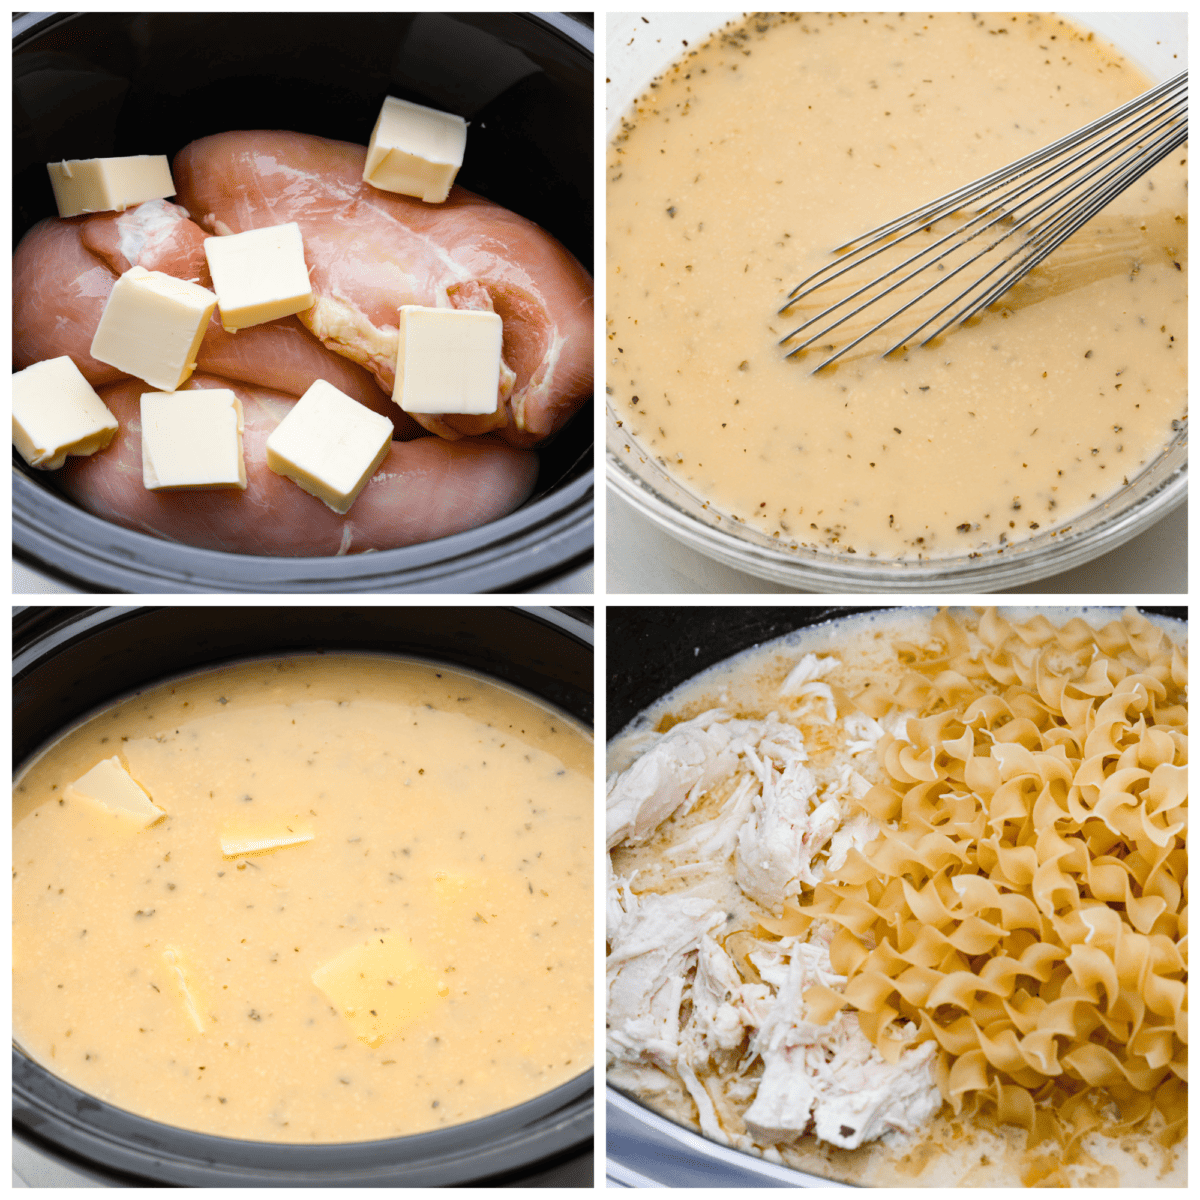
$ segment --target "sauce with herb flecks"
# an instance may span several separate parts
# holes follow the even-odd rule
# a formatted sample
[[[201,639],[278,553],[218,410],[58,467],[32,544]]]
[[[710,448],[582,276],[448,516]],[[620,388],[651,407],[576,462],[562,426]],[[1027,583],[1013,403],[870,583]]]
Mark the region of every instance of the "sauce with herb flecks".
[[[364,656],[331,655],[244,664],[166,684],[117,703],[63,737],[32,763],[15,784],[13,816],[13,1028],[18,1046],[48,1070],[92,1096],[171,1126],[231,1137],[277,1142],[348,1142],[387,1138],[455,1125],[530,1099],[588,1070],[592,1060],[592,749],[589,735],[561,714],[488,680],[433,664]],[[67,786],[113,755],[167,814],[146,828],[124,828]],[[224,853],[230,831],[280,843],[262,852]]]
[[[691,49],[648,90],[620,124],[608,150],[608,325],[605,344],[607,385],[632,457],[647,455],[728,519],[787,546],[892,560],[989,553],[1060,528],[1122,487],[1157,457],[1179,429],[1186,413],[1186,145],[1123,194],[976,322],[885,361],[859,350],[815,377],[812,354],[790,362],[778,343],[803,317],[776,315],[790,290],[848,239],[1050,143],[1139,94],[1150,84],[1130,63],[1088,33],[1050,15],[758,14]]]

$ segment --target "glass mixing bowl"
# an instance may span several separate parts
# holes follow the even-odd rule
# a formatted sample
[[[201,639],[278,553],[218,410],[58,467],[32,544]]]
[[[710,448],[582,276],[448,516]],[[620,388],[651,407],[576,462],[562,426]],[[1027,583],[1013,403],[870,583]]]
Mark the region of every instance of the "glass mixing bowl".
[[[1120,546],[1184,502],[1187,494],[1187,426],[1183,422],[1159,456],[1122,488],[1063,527],[1046,530],[1025,542],[977,557],[959,556],[916,562],[860,560],[802,548],[793,550],[723,516],[669,474],[625,432],[610,402],[606,407],[606,454],[608,487],[658,527],[702,555],[761,578],[807,590],[836,593],[874,592],[987,591],[1012,587],[1066,571]],[[607,21],[606,130],[610,137],[621,117],[654,78],[677,59],[689,41],[693,45],[741,13],[612,14]],[[1184,14],[1071,13],[1070,21],[1086,26],[1115,45],[1157,83],[1186,66],[1187,22]]]
[[[593,30],[570,15],[391,13],[324,13],[154,14],[92,13],[21,13],[13,24],[15,102],[13,211],[15,242],[37,221],[55,212],[44,163],[65,156],[142,153],[147,145],[170,156],[194,138],[231,129],[272,127],[352,140],[369,132],[387,91],[473,114],[472,151],[459,182],[543,225],[590,268],[593,243]],[[63,497],[49,472],[30,470],[15,454],[12,474],[13,551],[16,559],[81,591],[101,593],[464,593],[528,590],[589,560],[593,542],[593,419],[588,406],[539,451],[540,470],[534,494],[522,508],[487,525],[429,542],[367,554],[292,558],[232,554],[174,543],[101,520]]]

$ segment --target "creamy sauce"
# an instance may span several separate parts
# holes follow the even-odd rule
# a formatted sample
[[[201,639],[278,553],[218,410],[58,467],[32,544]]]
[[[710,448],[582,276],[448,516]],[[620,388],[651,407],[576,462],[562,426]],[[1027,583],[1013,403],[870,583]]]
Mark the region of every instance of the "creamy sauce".
[[[648,454],[711,507],[787,546],[901,559],[984,553],[1064,525],[1130,481],[1161,452],[1186,414],[1186,146],[1111,204],[977,322],[882,362],[885,344],[866,343],[833,368],[810,375],[819,359],[787,360],[777,343],[808,315],[775,315],[791,288],[827,261],[834,246],[1045,145],[1132,98],[1150,85],[1131,65],[1089,35],[1050,17],[942,13],[756,16],[721,32],[658,78],[623,122],[609,149],[607,385],[634,457]]]
[[[824,787],[832,778],[841,755],[804,712],[805,701],[780,695],[783,682],[805,654],[834,655],[839,665],[824,677],[841,697],[893,692],[915,665],[944,658],[946,648],[933,621],[936,609],[909,607],[862,614],[803,628],[776,640],[751,647],[681,684],[636,717],[608,743],[606,768],[610,775],[627,769],[647,748],[647,733],[660,733],[717,707],[738,718],[761,719],[774,712],[804,729],[813,774]],[[1147,1130],[1110,1136],[1100,1132],[1084,1135],[1084,1154],[1069,1164],[1058,1163],[1045,1149],[1027,1151],[1025,1131],[981,1119],[957,1117],[946,1107],[912,1136],[897,1133],[848,1151],[806,1134],[790,1144],[756,1152],[769,1159],[820,1177],[861,1186],[1010,1187],[1060,1171],[1057,1186],[1183,1186],[1186,1182],[1186,1142],[1166,1149],[1152,1139],[1161,1122],[1156,1113]],[[636,892],[679,892],[712,899],[728,909],[732,928],[764,915],[725,873],[685,873],[665,852],[670,843],[712,817],[726,797],[721,793],[715,805],[710,796],[670,817],[644,846],[619,845],[610,852],[615,875],[633,879]],[[696,1106],[673,1073],[621,1064],[609,1067],[608,1080],[677,1122],[699,1132]],[[1001,611],[1011,622],[1024,622],[1041,612],[1057,627],[1079,617],[1098,630],[1122,615],[1118,609],[1066,606],[1036,609],[1010,606]],[[1186,655],[1187,627],[1181,622],[1147,613]],[[953,609],[977,652],[978,611]],[[1060,669],[1087,663],[1089,650],[1059,650],[1054,666]],[[859,757],[854,764],[873,783],[883,778],[879,764]]]
[[[14,1038],[25,1053],[74,1086],[119,1107],[175,1126],[224,1136],[281,1142],[343,1142],[393,1137],[453,1125],[526,1101],[588,1070],[592,1060],[592,749],[588,734],[557,712],[481,678],[434,665],[360,656],[329,656],[241,665],[156,688],[100,713],[53,745],[23,773],[14,791]],[[145,829],[130,827],[64,790],[102,760],[116,754],[167,816]],[[312,839],[261,853],[222,854],[221,836],[269,831]],[[346,999],[346,954],[362,954],[363,992]]]

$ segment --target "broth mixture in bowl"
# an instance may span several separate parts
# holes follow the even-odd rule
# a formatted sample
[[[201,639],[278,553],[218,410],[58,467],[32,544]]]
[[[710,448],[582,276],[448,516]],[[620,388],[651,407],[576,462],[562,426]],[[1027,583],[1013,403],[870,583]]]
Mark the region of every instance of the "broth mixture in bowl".
[[[641,714],[609,746],[607,936],[608,1080],[669,1117],[721,1143],[830,1179],[875,1186],[1181,1186],[1186,1172],[1187,627],[1134,613],[1057,610],[1046,615],[897,610],[820,626],[751,650],[695,678]]]
[[[1032,152],[1131,99],[1151,85],[1129,62],[1088,33],[1049,15],[757,14],[686,50],[622,119],[608,149],[608,272],[607,387],[631,461],[648,456],[723,517],[788,547],[900,560],[989,553],[1069,523],[1135,478],[1174,439],[1186,414],[1186,146],[1114,201],[982,317],[926,346],[880,361],[886,343],[862,347],[815,376],[816,357],[788,360],[778,343],[816,309],[776,315],[790,291],[847,240]]]
[[[592,752],[590,736],[563,715],[493,682],[434,664],[361,656],[330,655],[245,664],[162,685],[103,710],[43,752],[20,776],[14,790],[14,1039],[23,1052],[69,1084],[120,1108],[184,1129],[260,1141],[326,1143],[382,1139],[456,1125],[527,1101],[589,1070],[592,1059]]]

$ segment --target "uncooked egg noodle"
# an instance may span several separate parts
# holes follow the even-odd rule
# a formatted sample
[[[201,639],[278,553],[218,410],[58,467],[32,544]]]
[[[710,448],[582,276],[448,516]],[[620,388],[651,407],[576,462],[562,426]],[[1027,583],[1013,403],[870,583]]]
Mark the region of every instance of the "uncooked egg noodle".
[[[827,1021],[846,1004],[859,1011],[862,1030],[885,1057],[894,1061],[902,1045],[887,1034],[895,1020],[911,1020],[940,1044],[938,1085],[956,1113],[991,1101],[1001,1121],[1033,1130],[1035,1143],[1054,1137],[1066,1145],[1100,1123],[1096,1100],[1114,1099],[1123,1113],[1115,1129],[1131,1128],[1157,1107],[1168,1122],[1161,1136],[1167,1144],[1179,1136],[1186,1118],[1186,964],[1180,940],[1186,932],[1186,667],[1179,651],[1159,629],[1133,612],[1096,635],[1079,619],[1057,631],[1044,617],[1017,625],[990,613],[979,624],[987,652],[973,661],[963,629],[947,614],[934,619],[946,646],[945,657],[915,664],[899,702],[927,715],[908,721],[907,741],[886,736],[882,750],[888,778],[859,801],[882,828],[879,840],[815,886],[812,902],[793,912],[799,926],[819,917],[839,926],[829,948],[833,968],[847,977],[844,995],[819,984],[804,995],[813,1020]],[[1054,649],[1095,653],[1082,678],[1052,669]]]

